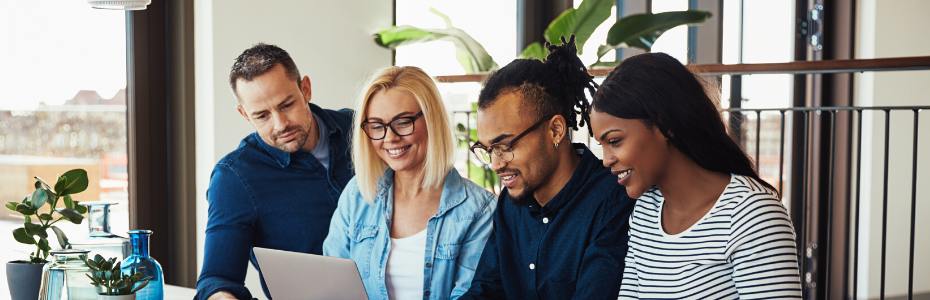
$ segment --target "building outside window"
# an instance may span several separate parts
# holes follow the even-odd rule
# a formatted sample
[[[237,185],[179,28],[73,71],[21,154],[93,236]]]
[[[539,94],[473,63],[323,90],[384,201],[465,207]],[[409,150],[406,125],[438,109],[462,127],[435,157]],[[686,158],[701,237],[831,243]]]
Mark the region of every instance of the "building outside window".
[[[41,6],[21,1],[4,1],[0,3],[0,57],[4,57],[4,72],[0,73],[0,174],[4,185],[0,192],[0,202],[20,201],[34,190],[34,175],[51,182],[60,174],[75,168],[87,169],[90,185],[84,192],[74,195],[74,199],[81,202],[104,201],[119,203],[112,207],[111,222],[112,231],[123,236],[128,229],[126,77],[126,12],[91,9],[86,1],[54,0]],[[21,215],[3,208],[0,219],[0,261],[27,260],[34,247],[14,242],[11,231],[24,225]],[[80,226],[63,221],[56,224],[73,240],[87,237],[87,219]],[[0,272],[0,295],[9,295],[5,272]],[[58,248],[58,242],[52,242],[52,248]]]

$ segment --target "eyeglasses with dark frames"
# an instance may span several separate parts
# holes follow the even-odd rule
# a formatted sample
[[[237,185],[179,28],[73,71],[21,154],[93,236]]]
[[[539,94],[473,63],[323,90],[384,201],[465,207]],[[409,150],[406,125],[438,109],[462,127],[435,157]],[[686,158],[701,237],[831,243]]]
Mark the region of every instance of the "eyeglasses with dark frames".
[[[380,140],[385,138],[387,132],[386,127],[389,127],[397,136],[406,136],[411,135],[414,131],[415,126],[414,125],[416,120],[424,114],[422,111],[411,117],[396,117],[387,124],[380,122],[365,122],[361,124],[361,127],[368,137],[373,140]]]
[[[513,160],[514,156],[512,149],[518,140],[536,129],[556,115],[551,115],[543,118],[508,142],[501,142],[495,143],[489,146],[485,146],[477,142],[472,146],[470,148],[471,152],[475,154],[483,163],[490,165],[491,163],[492,154],[498,156],[503,162],[509,162]]]

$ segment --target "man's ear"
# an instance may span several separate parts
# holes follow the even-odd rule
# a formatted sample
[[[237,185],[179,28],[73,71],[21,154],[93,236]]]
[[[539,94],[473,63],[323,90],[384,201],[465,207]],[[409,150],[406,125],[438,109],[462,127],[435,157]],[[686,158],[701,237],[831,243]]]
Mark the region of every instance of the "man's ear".
[[[247,122],[251,125],[252,125],[251,119],[249,118],[247,113],[242,105],[236,105],[236,108],[240,115],[245,118]]]
[[[305,99],[307,102],[311,101],[312,91],[311,87],[311,83],[309,77],[305,75],[301,81],[300,87]]]
[[[567,130],[566,123],[564,117],[560,115],[556,115],[550,119],[548,128],[549,128],[548,132],[553,139],[554,143],[560,143],[566,135]]]

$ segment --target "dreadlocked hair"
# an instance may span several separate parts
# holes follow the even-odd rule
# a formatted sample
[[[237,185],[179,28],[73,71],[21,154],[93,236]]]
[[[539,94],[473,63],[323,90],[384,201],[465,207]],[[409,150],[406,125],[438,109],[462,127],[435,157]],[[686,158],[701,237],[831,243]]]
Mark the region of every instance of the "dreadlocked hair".
[[[491,106],[500,96],[512,93],[520,95],[523,101],[520,113],[538,119],[552,115],[560,115],[564,117],[569,127],[575,130],[590,123],[590,104],[584,92],[586,89],[592,98],[598,87],[577,55],[574,34],[567,40],[561,36],[562,45],[553,45],[547,42],[545,46],[549,52],[545,60],[541,61],[536,59],[517,59],[491,74],[486,81],[478,99],[478,109],[485,109]],[[589,125],[589,133],[593,135]],[[577,120],[580,113],[581,119]]]

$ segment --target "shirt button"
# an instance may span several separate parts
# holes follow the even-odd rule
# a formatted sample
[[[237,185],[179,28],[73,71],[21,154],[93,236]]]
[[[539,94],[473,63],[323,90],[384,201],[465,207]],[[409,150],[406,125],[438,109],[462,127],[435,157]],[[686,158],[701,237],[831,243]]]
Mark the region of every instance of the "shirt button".
[[[535,264],[531,264],[533,263],[529,264],[529,268],[532,270],[536,269],[535,268]]]
[[[431,263],[426,263],[425,266],[427,268],[431,268]]]
[[[549,219],[546,217],[544,217],[542,221],[545,225],[546,224],[549,222]]]
[[[424,296],[429,296],[430,295],[430,291],[425,291],[424,294]]]

